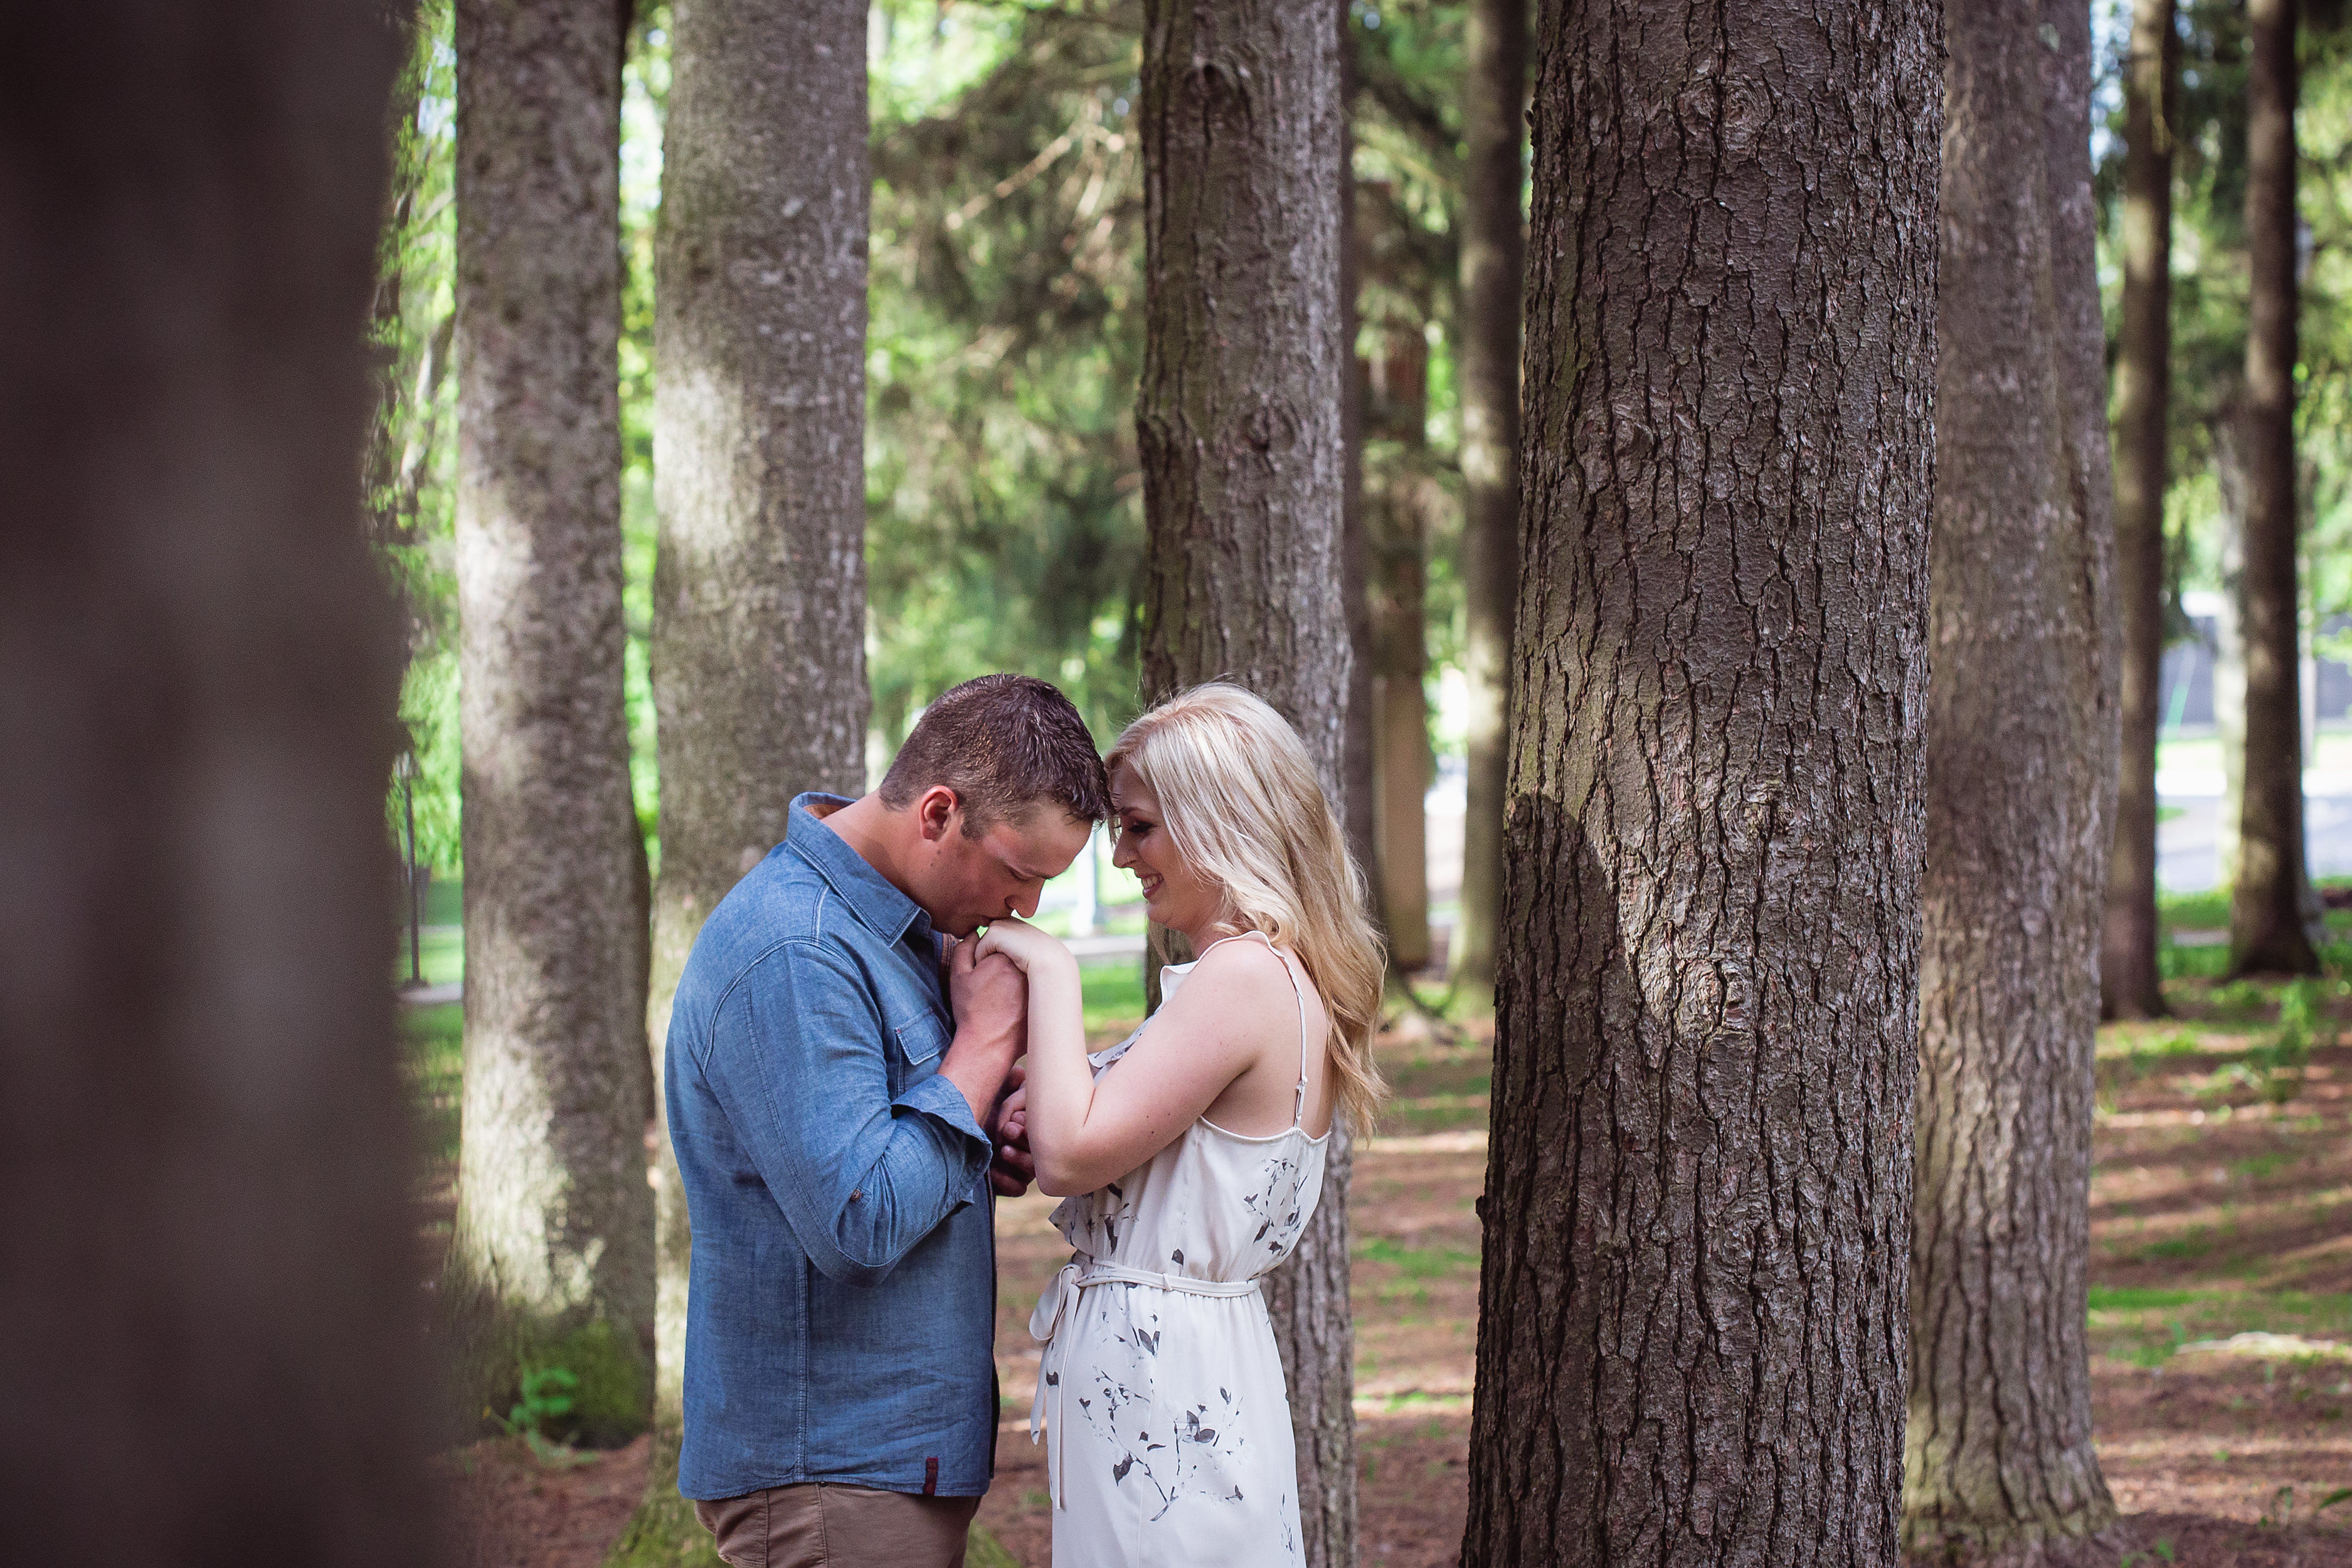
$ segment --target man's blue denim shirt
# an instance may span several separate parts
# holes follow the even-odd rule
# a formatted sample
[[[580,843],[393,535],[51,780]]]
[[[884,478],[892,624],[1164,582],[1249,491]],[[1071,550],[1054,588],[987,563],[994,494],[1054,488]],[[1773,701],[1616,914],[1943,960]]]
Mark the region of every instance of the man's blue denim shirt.
[[[812,813],[847,802],[810,793],[794,799],[785,838],[718,904],[699,931],[677,991],[666,1051],[666,1107],[693,1226],[678,1488],[688,1499],[720,1500],[774,1486],[824,1480],[908,1493],[978,1497],[992,1479],[995,1427],[993,1207],[985,1175],[992,1149],[960,1089],[936,1075],[953,1030],[929,918]]]

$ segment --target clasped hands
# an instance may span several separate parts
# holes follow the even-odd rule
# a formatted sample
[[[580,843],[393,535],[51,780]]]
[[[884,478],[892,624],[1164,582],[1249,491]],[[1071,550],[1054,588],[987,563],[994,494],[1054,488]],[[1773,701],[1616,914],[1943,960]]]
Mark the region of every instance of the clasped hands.
[[[999,1196],[1019,1196],[1035,1178],[1026,1128],[1025,1069],[1018,1061],[1026,1047],[1028,984],[1024,971],[1002,952],[981,955],[979,939],[948,939],[943,959],[959,1037],[982,1040],[1005,1064],[1002,1087],[984,1125],[993,1145],[989,1181]]]

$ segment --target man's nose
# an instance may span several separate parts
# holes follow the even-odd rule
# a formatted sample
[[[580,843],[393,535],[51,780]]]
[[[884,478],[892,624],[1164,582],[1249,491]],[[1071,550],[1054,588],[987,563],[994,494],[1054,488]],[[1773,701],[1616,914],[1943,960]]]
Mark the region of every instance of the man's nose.
[[[1024,920],[1032,919],[1040,902],[1042,889],[1032,890],[1012,901],[1011,912]]]

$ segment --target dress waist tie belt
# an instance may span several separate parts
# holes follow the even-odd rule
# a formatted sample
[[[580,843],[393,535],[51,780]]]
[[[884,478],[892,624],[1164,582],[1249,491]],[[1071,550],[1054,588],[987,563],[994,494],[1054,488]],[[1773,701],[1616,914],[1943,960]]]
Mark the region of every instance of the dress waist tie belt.
[[[1057,1272],[1053,1283],[1034,1310],[1029,1328],[1033,1336],[1043,1342],[1038,1381],[1029,1423],[1032,1444],[1039,1440],[1041,1422],[1051,1426],[1055,1436],[1050,1447],[1049,1486],[1055,1508],[1064,1507],[1059,1456],[1066,1449],[1066,1428],[1063,1426],[1066,1383],[1054,1357],[1055,1342],[1066,1318],[1073,1314],[1078,1296],[1087,1288],[1107,1284],[1130,1284],[1188,1295],[1229,1298],[1258,1295],[1258,1280],[1221,1281],[1146,1271],[1097,1261],[1087,1254],[1077,1254]],[[1049,1388],[1054,1395],[1050,1420],[1046,1409]]]

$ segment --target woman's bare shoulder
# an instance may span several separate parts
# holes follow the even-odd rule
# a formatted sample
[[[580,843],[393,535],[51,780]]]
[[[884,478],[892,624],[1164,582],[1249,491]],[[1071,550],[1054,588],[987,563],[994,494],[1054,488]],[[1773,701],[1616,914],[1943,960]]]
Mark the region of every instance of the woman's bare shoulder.
[[[1307,993],[1311,1005],[1320,1005],[1309,981],[1300,973],[1296,959],[1280,953],[1259,936],[1252,935],[1218,943],[1204,952],[1179,998],[1200,993],[1204,1002],[1213,998],[1221,1009],[1237,1005],[1252,1009],[1281,1003],[1280,1012],[1267,1014],[1264,1021],[1291,1026],[1296,1020],[1294,983]]]

